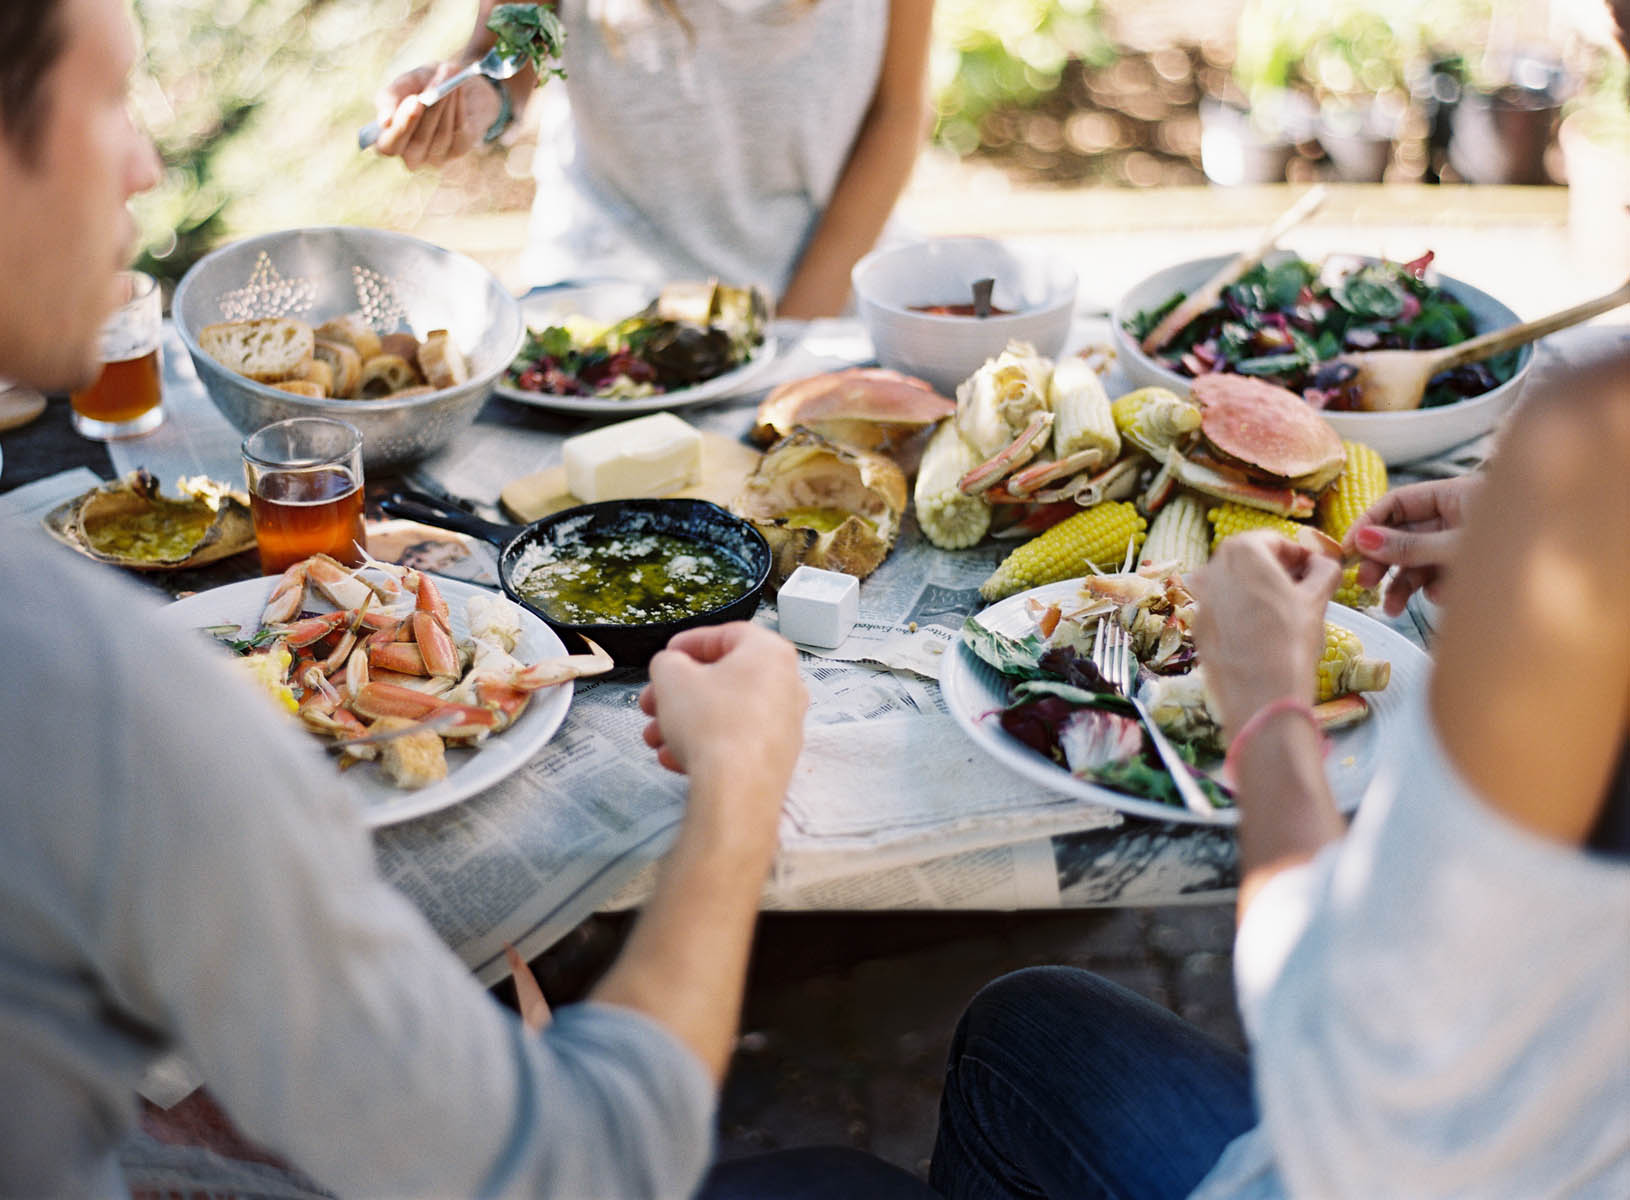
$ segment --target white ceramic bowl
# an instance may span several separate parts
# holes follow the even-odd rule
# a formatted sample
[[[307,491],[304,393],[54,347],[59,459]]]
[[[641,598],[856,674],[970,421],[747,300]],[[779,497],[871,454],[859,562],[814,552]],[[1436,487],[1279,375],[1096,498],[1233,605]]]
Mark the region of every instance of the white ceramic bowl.
[[[1360,442],[1375,449],[1390,466],[1431,457],[1490,431],[1518,399],[1533,359],[1532,345],[1522,349],[1513,378],[1488,392],[1444,406],[1400,412],[1326,412],[1322,414],[1342,438]],[[1163,386],[1185,393],[1192,379],[1155,363],[1126,331],[1124,324],[1139,312],[1158,307],[1178,292],[1188,293],[1202,284],[1229,260],[1224,256],[1187,261],[1158,271],[1128,290],[1117,305],[1112,318],[1112,332],[1119,365],[1136,386]],[[1458,298],[1472,314],[1479,333],[1519,323],[1516,313],[1480,289],[1446,276],[1437,276],[1433,282]]]
[[[925,380],[944,396],[955,396],[955,387],[1014,339],[1031,343],[1040,354],[1055,358],[1062,350],[1070,329],[1077,289],[1076,271],[1056,258],[1022,252],[995,240],[976,237],[939,238],[875,251],[857,262],[851,276],[859,311],[881,365]],[[912,312],[912,306],[969,303],[974,280],[994,277],[993,305],[1009,314],[979,318]]]

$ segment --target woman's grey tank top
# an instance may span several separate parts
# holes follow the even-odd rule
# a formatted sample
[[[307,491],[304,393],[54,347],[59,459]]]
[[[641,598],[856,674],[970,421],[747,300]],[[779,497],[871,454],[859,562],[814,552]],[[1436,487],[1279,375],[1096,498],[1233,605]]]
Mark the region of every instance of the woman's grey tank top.
[[[570,120],[540,142],[527,270],[535,283],[603,275],[657,283],[714,276],[731,283],[757,282],[780,295],[839,177],[876,88],[886,40],[889,4],[878,0],[676,0],[686,21],[676,21],[656,0],[561,1]],[[611,19],[632,10],[637,17],[618,21],[614,45],[607,37],[601,14]]]

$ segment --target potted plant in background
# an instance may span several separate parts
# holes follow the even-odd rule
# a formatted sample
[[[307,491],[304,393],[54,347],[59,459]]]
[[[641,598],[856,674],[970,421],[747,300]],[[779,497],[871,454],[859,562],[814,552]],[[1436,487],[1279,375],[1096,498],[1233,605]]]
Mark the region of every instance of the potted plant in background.
[[[1393,140],[1410,103],[1406,80],[1423,54],[1419,27],[1410,0],[1248,0],[1239,17],[1235,77],[1248,97],[1257,127],[1276,131],[1291,142],[1317,137],[1339,179],[1379,182],[1390,162]]]
[[[1566,96],[1568,81],[1558,37],[1558,18],[1547,5],[1524,0],[1428,0],[1423,10],[1430,40],[1437,46],[1455,85],[1447,106],[1447,161],[1461,181],[1477,184],[1535,185],[1550,182],[1546,159]]]
[[[1595,261],[1620,264],[1630,261],[1630,66],[1609,34],[1598,46],[1594,66],[1585,75],[1586,83],[1572,102],[1558,132],[1569,191],[1569,234],[1580,251]]]
[[[1224,185],[1281,182],[1298,143],[1312,135],[1314,106],[1298,85],[1297,68],[1308,42],[1302,10],[1311,7],[1300,0],[1247,0],[1238,18],[1232,79],[1240,94],[1240,101],[1206,100],[1200,105],[1202,166],[1209,180]]]

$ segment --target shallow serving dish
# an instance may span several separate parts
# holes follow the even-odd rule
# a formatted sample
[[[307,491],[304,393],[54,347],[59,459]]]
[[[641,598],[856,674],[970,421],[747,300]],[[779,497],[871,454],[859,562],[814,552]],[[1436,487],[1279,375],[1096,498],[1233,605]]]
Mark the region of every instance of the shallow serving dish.
[[[1063,349],[1073,318],[1077,287],[1076,271],[1055,257],[1020,250],[993,239],[977,237],[946,237],[881,249],[862,258],[851,272],[859,312],[881,365],[923,379],[945,396],[954,396],[957,386],[1012,340],[1030,342],[1043,356],[1056,357]],[[969,303],[973,282],[983,278],[994,278],[993,305],[1008,312],[983,318],[911,311],[915,306]]]
[[[348,421],[362,432],[365,468],[377,470],[413,463],[441,449],[469,425],[518,350],[524,333],[519,305],[491,272],[472,259],[403,234],[359,227],[314,227],[247,238],[215,250],[193,266],[178,285],[172,304],[173,318],[208,394],[227,420],[245,434],[273,422],[299,416],[323,416]],[[198,347],[197,332],[215,322],[256,317],[293,316],[313,324],[358,310],[378,332],[406,329],[420,337],[434,329],[447,329],[469,362],[470,378],[465,384],[415,396],[369,400],[315,399],[288,394],[230,371]]]
[[[679,631],[693,627],[749,619],[757,609],[771,569],[772,557],[768,543],[753,525],[708,501],[684,498],[611,500],[564,509],[523,527],[488,522],[419,493],[400,492],[381,501],[386,512],[474,536],[499,547],[499,576],[505,593],[541,618],[575,652],[581,651],[581,637],[594,641],[621,667],[642,667]],[[726,603],[674,619],[635,624],[577,623],[557,620],[539,604],[525,598],[520,590],[527,552],[595,535],[637,535],[650,533],[665,534],[700,542],[731,557],[745,571],[747,587]]]
[[[1430,457],[1490,431],[1519,398],[1533,359],[1533,346],[1524,346],[1520,352],[1517,369],[1510,380],[1485,393],[1444,406],[1399,412],[1376,413],[1327,411],[1322,414],[1340,436],[1372,447],[1392,466]],[[1111,327],[1119,365],[1135,386],[1162,386],[1185,393],[1192,379],[1153,362],[1124,327],[1135,314],[1160,306],[1176,293],[1193,291],[1230,260],[1228,256],[1185,261],[1150,275],[1123,295],[1112,316]],[[1458,280],[1440,274],[1432,280],[1461,301],[1474,317],[1479,333],[1520,323],[1516,313],[1487,293]]]

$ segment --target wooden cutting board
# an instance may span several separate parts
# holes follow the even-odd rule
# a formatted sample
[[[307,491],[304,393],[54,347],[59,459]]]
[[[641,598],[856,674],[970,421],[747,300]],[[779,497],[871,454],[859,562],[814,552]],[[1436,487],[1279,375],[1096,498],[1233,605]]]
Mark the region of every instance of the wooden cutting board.
[[[761,452],[738,440],[719,434],[702,431],[702,476],[699,483],[671,495],[710,500],[727,508],[762,457]],[[582,502],[568,492],[564,465],[510,481],[500,492],[500,504],[513,519],[528,523]]]

